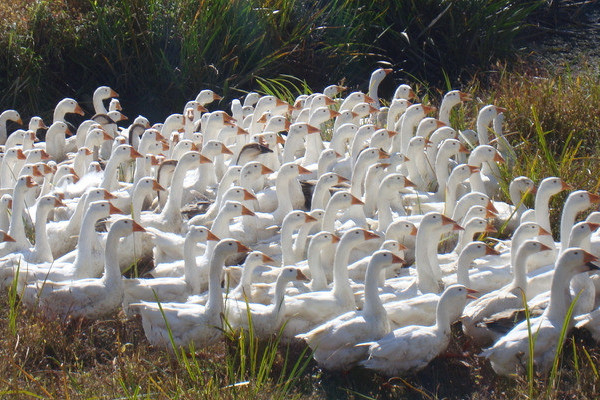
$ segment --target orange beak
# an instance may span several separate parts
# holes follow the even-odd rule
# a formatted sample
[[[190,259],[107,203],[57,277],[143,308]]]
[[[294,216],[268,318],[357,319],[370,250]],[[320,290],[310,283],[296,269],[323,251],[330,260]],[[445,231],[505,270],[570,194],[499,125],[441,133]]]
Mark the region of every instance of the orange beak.
[[[588,191],[588,197],[589,195],[590,202],[595,203],[599,203],[600,201],[600,196],[595,194],[589,193]]]
[[[332,234],[332,239],[331,243],[338,243],[340,240],[341,239],[337,236]]]
[[[104,141],[113,140],[113,137],[109,134],[107,132],[103,131],[103,139]]]
[[[306,214],[305,219],[305,223],[316,222],[318,221],[317,218],[314,217],[309,214]]]
[[[488,246],[486,246],[485,249],[485,255],[494,255],[496,256],[501,254],[496,250]]]
[[[584,263],[593,262],[598,260],[598,257],[595,256],[589,253],[584,251],[584,255],[583,259]]]
[[[117,198],[117,196],[113,195],[113,194],[106,190],[104,190],[104,200],[118,199]]]
[[[85,114],[83,110],[80,106],[81,105],[77,104],[73,112],[82,116]]]
[[[493,161],[500,163],[505,163],[505,159],[497,152],[496,153],[494,156]]]
[[[369,103],[375,103],[375,100],[369,96],[367,95],[365,95],[364,98],[364,102]]]
[[[22,160],[26,160],[26,156],[22,150],[23,149],[17,149],[16,155],[17,153],[17,159]]]
[[[543,251],[552,250],[552,248],[551,247],[544,244],[540,243],[540,250]]]
[[[468,167],[471,173],[472,174],[480,172],[480,171],[479,167],[468,165]]]
[[[411,232],[410,231],[410,236],[416,236],[418,231],[417,227],[415,226],[413,226]]]
[[[116,207],[111,203],[109,201],[109,214],[125,214],[125,212]]]
[[[133,232],[146,232],[146,231],[141,225],[134,221],[132,221],[133,225]]]
[[[26,186],[29,188],[36,187],[34,186],[39,186],[33,179],[31,176],[27,176],[26,179]]]
[[[221,149],[221,154],[233,155],[233,152],[227,148],[224,144],[222,144]]]
[[[416,184],[411,181],[407,178],[405,176],[405,181],[404,186],[407,187],[416,187]]]
[[[200,164],[212,163],[212,160],[205,156],[201,154],[200,155]]]
[[[436,129],[439,128],[446,126],[447,125],[443,122],[439,120],[436,120]]]
[[[338,175],[338,180],[337,184],[340,184],[345,182],[349,182],[350,181],[346,178]]]
[[[131,158],[142,158],[143,156],[136,150],[132,147],[130,149],[130,154]]]
[[[486,210],[491,212],[497,215],[498,213],[498,211],[493,204],[491,200],[489,200],[486,207]]]
[[[237,252],[242,253],[252,252],[251,251],[251,249],[241,243],[242,242],[236,241],[237,243]]]
[[[313,126],[307,124],[307,130],[309,134],[316,133],[320,133],[321,131],[321,130]]]
[[[395,264],[404,264],[405,260],[398,256],[394,254],[392,254],[392,263]]]
[[[311,171],[299,165],[298,166],[298,173],[301,174],[311,174]]]
[[[424,105],[422,106],[425,114],[431,113],[437,111],[437,108],[430,106]]]
[[[460,101],[471,101],[473,99],[471,95],[467,93],[463,92],[459,92],[459,95]]]
[[[363,230],[365,240],[376,239],[380,238],[380,236],[376,234],[366,230]]]
[[[276,265],[276,263],[274,259],[267,255],[266,254],[262,254],[262,260],[264,263],[268,263],[272,265]]]
[[[299,269],[297,269],[297,271],[296,280],[303,281],[309,281],[310,279]]]
[[[6,233],[4,233],[4,237],[3,242],[16,242],[16,240],[11,236]]]
[[[351,196],[351,205],[364,205],[364,202],[363,202],[359,199],[352,195]]]
[[[153,185],[152,187],[153,191],[166,191],[166,189],[159,184],[158,181],[154,180],[153,181]]]
[[[335,118],[341,115],[340,113],[334,110],[329,110],[329,118],[332,119],[330,118]]]
[[[273,173],[274,171],[266,166],[261,164],[261,175],[265,175]]]
[[[255,216],[255,213],[251,211],[251,210],[244,206],[242,206],[242,210],[241,215],[250,216]]]
[[[60,198],[56,198],[55,200],[54,207],[65,207],[66,205],[62,202]]]
[[[494,233],[497,232],[497,229],[493,226],[490,224],[488,224],[485,229],[484,232],[490,233]]]
[[[600,224],[596,223],[590,223],[592,222],[588,223],[588,227],[589,226],[591,231],[596,231],[599,227],[600,229]]]
[[[244,201],[251,200],[257,200],[257,198],[250,192],[246,190],[244,190],[244,195],[243,199]]]
[[[507,111],[507,109],[502,107],[496,106],[495,109],[496,107],[496,112],[499,113],[503,113]]]
[[[460,143],[459,146],[459,153],[469,153],[469,151],[466,146],[462,143]]]
[[[220,240],[219,237],[218,237],[209,230],[207,230],[207,240],[212,241],[218,241]]]
[[[379,159],[382,159],[389,158],[389,154],[383,150],[381,149],[379,149]]]

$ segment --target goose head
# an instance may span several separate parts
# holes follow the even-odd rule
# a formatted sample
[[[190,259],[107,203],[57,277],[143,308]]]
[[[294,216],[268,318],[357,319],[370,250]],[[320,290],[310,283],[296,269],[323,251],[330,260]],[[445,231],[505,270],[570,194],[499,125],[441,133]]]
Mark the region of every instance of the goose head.
[[[462,102],[466,101],[470,101],[472,100],[472,96],[470,94],[457,90],[453,90],[448,92],[444,95],[442,102],[447,102],[451,109],[454,105],[460,104]]]
[[[341,238],[339,243],[338,248],[347,246],[354,247],[359,244],[366,241],[374,239],[378,239],[381,237],[374,233],[364,229],[360,228],[352,228],[344,233]]]
[[[339,85],[329,85],[323,90],[323,94],[328,97],[331,98],[335,97],[339,94],[348,89],[347,87]]]
[[[118,237],[125,237],[134,233],[135,232],[147,232],[143,227],[133,220],[128,218],[124,218],[116,221],[112,224],[109,230],[109,235],[115,235]]]
[[[220,212],[225,213],[223,214],[232,218],[240,216],[255,216],[254,212],[253,212],[239,202],[230,200],[225,202],[221,208]]]
[[[494,249],[488,246],[484,242],[478,241],[472,241],[464,247],[464,248],[461,252],[460,258],[466,258],[470,265],[473,260],[487,256],[497,256],[501,254]]]
[[[205,89],[201,91],[200,91],[198,95],[196,96],[195,101],[204,106],[211,103],[215,101],[219,101],[223,98],[211,90],[209,89]]]
[[[394,221],[390,224],[386,230],[385,235],[386,239],[392,239],[401,242],[403,242],[405,238],[412,236],[416,236],[417,232],[417,228],[411,221],[399,219]]]
[[[432,229],[439,229],[443,228],[448,229],[455,231],[460,230],[464,230],[461,226],[452,219],[442,214],[435,212],[429,212],[424,216],[418,229],[418,232],[424,231],[424,227],[429,231]]]
[[[586,221],[581,221],[573,226],[571,230],[567,247],[581,247],[585,249],[589,249],[589,239],[592,234],[600,227],[600,224]]]
[[[284,163],[280,168],[278,172],[278,178],[281,177],[287,179],[291,179],[301,174],[311,174],[310,170],[307,169],[293,162]]]
[[[282,227],[284,226],[287,228],[295,229],[299,228],[302,224],[309,223],[313,223],[317,222],[317,219],[309,214],[303,211],[297,210],[293,210],[286,215],[283,220]]]
[[[250,192],[242,187],[238,186],[233,186],[227,190],[223,195],[223,201],[236,201],[242,203],[247,201],[256,200],[256,197]]]
[[[379,111],[377,108],[373,107],[370,103],[365,102],[361,102],[352,107],[353,118],[353,122],[354,121],[358,123],[360,119],[365,117],[371,114],[373,114]]]
[[[332,195],[328,203],[327,204],[327,208],[333,208],[338,210],[343,209],[349,207],[353,205],[365,205],[362,201],[351,194],[350,192],[343,190],[344,191],[339,191]]]
[[[234,154],[227,147],[224,143],[216,140],[208,140],[202,148],[202,154],[208,157],[215,157],[222,154],[229,155]]]
[[[421,136],[427,138],[436,130],[447,125],[443,122],[434,118],[428,117],[422,119],[419,123],[417,127],[416,136]]]
[[[0,115],[0,121],[5,121],[9,120],[15,122],[20,125],[24,125],[20,115],[16,110],[11,109],[3,111]]]
[[[65,114],[70,113],[74,113],[83,116],[84,112],[83,110],[77,102],[77,101],[71,98],[64,98],[58,103],[54,110],[54,117],[53,121],[63,120]]]
[[[264,130],[272,132],[289,131],[291,124],[289,120],[284,117],[279,115],[275,115],[268,120]]]
[[[115,98],[112,98],[109,104],[109,109],[108,107],[109,112],[112,111],[122,111],[122,107],[119,100]]]
[[[0,197],[0,204],[1,204],[3,209],[6,210],[11,210],[12,208],[12,196],[9,194],[5,194]]]
[[[397,135],[397,132],[385,129],[378,129],[371,137],[369,146],[387,150],[391,147],[391,141],[393,137]]]
[[[416,98],[416,95],[414,91],[409,85],[405,84],[402,84],[397,87],[393,96],[393,99],[401,99],[410,100]]]
[[[87,209],[87,213],[91,215],[94,221],[96,221],[103,218],[107,218],[111,215],[118,214],[126,214],[125,212],[116,207],[108,201],[104,200],[94,201],[90,203]]]
[[[189,240],[193,242],[193,243],[197,243],[209,241],[214,241],[218,242],[220,239],[207,228],[203,226],[190,226],[187,234],[186,235],[186,241]]]
[[[556,263],[555,278],[558,276],[572,276],[576,274],[600,269],[594,262],[598,261],[597,257],[587,252],[581,248],[575,247],[566,250],[560,255]],[[558,275],[557,272],[561,272]]]
[[[181,157],[177,163],[177,165],[182,165],[184,169],[188,170],[197,166],[201,164],[211,163],[213,161],[196,151],[189,151],[184,153]]]
[[[135,150],[132,146],[125,144],[121,144],[115,148],[111,154],[111,160],[113,157],[117,160],[122,161],[126,161],[132,159],[143,157],[140,153]]]
[[[538,197],[543,198],[548,198],[554,195],[559,193],[564,190],[570,190],[574,189],[560,178],[556,177],[548,177],[543,179],[539,185],[536,196],[536,200]]]
[[[240,172],[240,178],[242,182],[248,182],[252,183],[256,181],[260,177],[263,175],[267,175],[273,173],[274,171],[263,164],[257,161],[251,161],[242,166]]]
[[[244,264],[244,269],[248,269],[252,272],[256,267],[264,265],[279,266],[279,264],[272,258],[264,253],[260,251],[251,251],[246,257]]]
[[[496,149],[491,146],[487,145],[480,145],[471,151],[471,153],[468,158],[468,164],[477,166],[481,167],[483,163],[489,163],[498,162],[503,163],[504,159]]]
[[[319,125],[339,116],[340,113],[327,107],[328,106],[317,107],[311,114],[310,117],[310,123],[314,125]]]

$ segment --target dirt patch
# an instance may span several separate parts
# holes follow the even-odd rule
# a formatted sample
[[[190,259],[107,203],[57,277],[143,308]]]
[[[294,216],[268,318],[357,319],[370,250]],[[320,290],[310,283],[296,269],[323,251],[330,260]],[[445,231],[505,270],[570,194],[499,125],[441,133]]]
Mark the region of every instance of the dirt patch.
[[[551,70],[558,69],[568,69],[575,71],[591,68],[596,71],[600,71],[600,1],[558,1],[553,5],[549,6],[543,18],[534,23],[538,25],[540,34],[526,46],[529,51],[528,58],[533,62]]]

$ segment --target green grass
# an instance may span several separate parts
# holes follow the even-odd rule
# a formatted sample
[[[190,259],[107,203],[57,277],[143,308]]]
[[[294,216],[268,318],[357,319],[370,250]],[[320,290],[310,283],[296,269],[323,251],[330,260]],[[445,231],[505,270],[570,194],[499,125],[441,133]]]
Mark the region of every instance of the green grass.
[[[202,89],[211,88],[230,99],[267,82],[291,76],[300,78],[299,86],[320,89],[331,83],[350,82],[365,89],[369,74],[381,59],[394,66],[398,79],[456,82],[459,77],[489,65],[491,61],[513,55],[521,37],[525,37],[529,29],[528,20],[542,2],[531,0],[462,0],[448,3],[442,0],[383,2],[366,3],[355,0],[314,1],[302,0],[178,0],[174,1],[158,0],[79,0],[66,2],[55,0],[40,0],[33,2],[15,2],[0,8],[0,38],[0,109],[18,108],[24,117],[38,114],[48,118],[54,105],[63,97],[75,97],[91,112],[90,95],[97,86],[107,84],[120,91],[124,108],[133,118],[140,113],[155,121],[179,109]]]

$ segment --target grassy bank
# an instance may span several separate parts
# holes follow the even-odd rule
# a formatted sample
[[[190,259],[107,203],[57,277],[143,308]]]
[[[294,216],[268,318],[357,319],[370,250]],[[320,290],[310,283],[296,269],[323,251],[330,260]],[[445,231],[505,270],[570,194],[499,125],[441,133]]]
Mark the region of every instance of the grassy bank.
[[[513,56],[529,29],[528,23],[541,0],[464,0],[449,2],[438,0],[364,3],[356,0],[315,1],[297,0],[230,1],[216,0],[136,1],[126,0],[40,0],[5,3],[0,7],[0,85],[0,109],[16,108],[26,117],[39,114],[45,117],[62,97],[74,97],[89,106],[90,95],[97,86],[107,84],[122,93],[122,103],[132,116],[142,114],[155,121],[177,111],[202,88],[210,88],[230,98],[257,87],[256,77],[273,78],[285,73],[300,78],[316,89],[342,81],[363,89],[376,62],[385,61],[396,70],[396,79],[438,82],[446,75],[454,82],[495,60]]]

